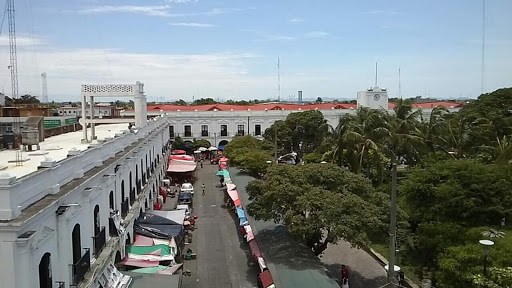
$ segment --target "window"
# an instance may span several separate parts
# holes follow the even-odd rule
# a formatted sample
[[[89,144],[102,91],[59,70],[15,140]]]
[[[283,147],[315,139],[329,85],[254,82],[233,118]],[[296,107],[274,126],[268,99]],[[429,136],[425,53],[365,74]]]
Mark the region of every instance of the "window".
[[[184,137],[192,137],[191,126],[189,125],[185,125],[184,128]]]
[[[173,138],[174,136],[174,126],[172,125],[170,125],[169,128],[170,137]]]
[[[237,131],[238,130],[237,134],[241,136],[245,135],[244,134],[244,125],[240,125],[236,126],[238,127]]]
[[[227,125],[221,125],[221,136],[228,136]]]
[[[208,125],[202,125],[201,128],[201,136],[205,137],[209,136],[208,129]]]
[[[261,125],[257,124],[259,125],[255,125],[255,136],[260,136],[261,134]]]

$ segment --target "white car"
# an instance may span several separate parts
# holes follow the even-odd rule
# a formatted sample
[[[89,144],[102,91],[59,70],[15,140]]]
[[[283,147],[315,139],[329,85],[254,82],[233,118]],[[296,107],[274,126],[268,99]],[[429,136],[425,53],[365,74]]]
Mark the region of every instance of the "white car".
[[[183,183],[181,186],[180,191],[183,192],[188,192],[192,194],[190,195],[194,195],[194,188],[192,184],[190,183]]]

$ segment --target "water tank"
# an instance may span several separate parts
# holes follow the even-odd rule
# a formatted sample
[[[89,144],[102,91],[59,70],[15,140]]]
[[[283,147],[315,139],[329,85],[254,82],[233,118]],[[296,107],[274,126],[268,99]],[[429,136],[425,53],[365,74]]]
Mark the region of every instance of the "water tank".
[[[39,143],[39,131],[36,129],[32,129],[28,128],[30,129],[24,129],[21,131],[22,135],[22,144],[25,145],[38,145]]]

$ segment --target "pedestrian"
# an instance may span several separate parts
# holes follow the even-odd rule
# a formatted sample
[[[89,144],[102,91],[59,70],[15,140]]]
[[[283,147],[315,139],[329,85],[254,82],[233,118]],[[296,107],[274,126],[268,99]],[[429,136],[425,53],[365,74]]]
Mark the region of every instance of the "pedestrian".
[[[201,159],[200,162],[200,167],[203,168],[203,159]]]
[[[204,182],[201,186],[202,190],[202,194],[204,197],[205,193],[205,185]]]
[[[348,285],[349,272],[346,266],[344,265],[342,265],[341,271],[342,285]]]

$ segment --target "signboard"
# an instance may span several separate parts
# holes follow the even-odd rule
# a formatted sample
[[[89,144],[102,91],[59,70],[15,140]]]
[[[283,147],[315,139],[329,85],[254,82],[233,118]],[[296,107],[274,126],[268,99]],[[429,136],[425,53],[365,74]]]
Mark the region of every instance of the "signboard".
[[[44,119],[44,128],[47,129],[59,127],[61,126],[61,120],[57,119]]]
[[[65,125],[70,125],[75,124],[77,123],[77,119],[75,118],[67,118],[69,119],[65,119],[64,124]]]

